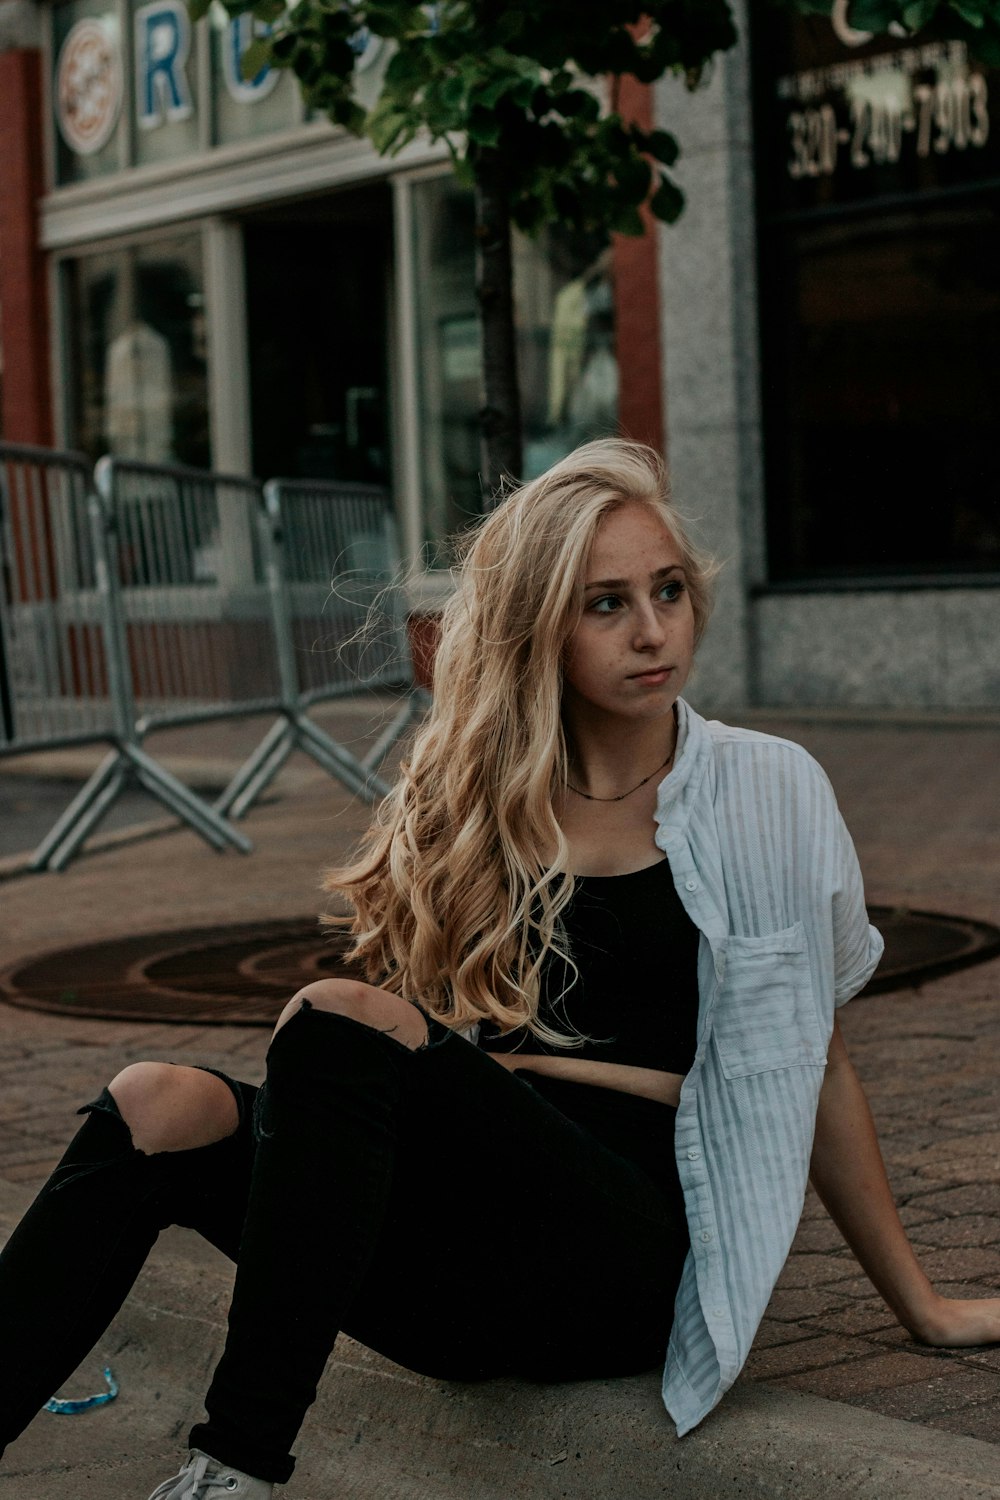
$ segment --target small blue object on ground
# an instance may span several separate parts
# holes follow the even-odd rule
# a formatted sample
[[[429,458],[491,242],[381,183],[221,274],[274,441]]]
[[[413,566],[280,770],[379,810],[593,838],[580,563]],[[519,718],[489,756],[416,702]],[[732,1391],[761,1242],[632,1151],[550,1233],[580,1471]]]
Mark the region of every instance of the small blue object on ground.
[[[108,1388],[102,1392],[81,1398],[73,1399],[51,1398],[42,1409],[55,1414],[76,1414],[98,1406],[105,1405],[114,1400],[119,1392],[118,1384],[109,1368],[105,1368],[103,1375]]]

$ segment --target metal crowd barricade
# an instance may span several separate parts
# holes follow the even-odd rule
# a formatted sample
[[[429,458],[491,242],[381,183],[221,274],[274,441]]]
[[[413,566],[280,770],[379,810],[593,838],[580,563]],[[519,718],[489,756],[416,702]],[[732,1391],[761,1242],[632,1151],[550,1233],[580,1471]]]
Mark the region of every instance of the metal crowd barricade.
[[[0,447],[0,555],[4,575],[0,581],[0,755],[105,743],[112,747],[100,767],[71,802],[33,854],[32,869],[61,869],[118,793],[110,787],[126,725],[115,689],[115,672],[109,648],[112,626],[105,540],[93,494],[90,466],[81,454],[4,443]]]
[[[391,789],[377,771],[391,747],[425,708],[430,698],[415,680],[399,586],[400,563],[393,516],[387,492],[377,485],[275,479],[265,484],[262,534],[281,676],[281,715],[217,802],[218,810],[240,817],[298,747],[362,799],[372,803]],[[317,703],[388,688],[405,695],[400,709],[362,759],[319,727],[307,711]]]
[[[89,507],[91,476],[87,460],[80,454],[5,443],[0,444],[0,753],[8,756],[35,750],[114,741],[120,726],[110,691],[106,651],[107,599],[98,589],[95,539]]]
[[[139,743],[130,706],[127,663],[117,607],[117,590],[106,516],[92,488],[90,468],[82,455],[8,444],[0,445],[0,519],[4,576],[0,590],[0,753],[8,754],[104,742],[110,751],[40,844],[30,862],[33,869],[62,869],[133,778],[219,848],[230,842],[247,849],[250,844],[205,803],[146,755]]]
[[[263,494],[258,480],[187,468],[105,457],[97,465],[96,478],[115,565],[114,609],[116,628],[115,656],[121,668],[126,715],[137,745],[156,729],[282,711],[281,678],[270,591],[266,582],[259,522]],[[224,812],[196,798],[202,831],[248,851],[250,842],[232,827]],[[149,760],[150,776],[163,770]]]
[[[97,487],[105,504],[117,555],[119,611],[126,639],[132,709],[140,738],[158,728],[274,712],[282,705],[279,659],[258,528],[263,489],[256,479],[105,457],[96,468]]]

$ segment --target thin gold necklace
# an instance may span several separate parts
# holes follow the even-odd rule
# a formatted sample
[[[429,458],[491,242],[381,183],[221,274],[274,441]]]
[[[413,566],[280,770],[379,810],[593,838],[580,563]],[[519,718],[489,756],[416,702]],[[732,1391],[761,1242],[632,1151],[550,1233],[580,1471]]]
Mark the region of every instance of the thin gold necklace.
[[[671,763],[674,757],[676,745],[670,753],[665,761],[635,786],[624,793],[611,797],[598,797],[587,793],[567,782],[568,789],[576,794],[589,800],[608,803],[618,802],[627,798],[640,788]]]

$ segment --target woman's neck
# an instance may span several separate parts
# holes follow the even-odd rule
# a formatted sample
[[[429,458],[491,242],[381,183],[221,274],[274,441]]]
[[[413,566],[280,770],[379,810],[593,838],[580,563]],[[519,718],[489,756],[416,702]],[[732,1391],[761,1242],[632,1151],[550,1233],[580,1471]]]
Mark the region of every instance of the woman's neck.
[[[677,739],[677,719],[672,710],[668,717],[649,721],[566,727],[569,746],[569,786],[576,795],[601,800],[609,800],[626,797],[672,763]]]

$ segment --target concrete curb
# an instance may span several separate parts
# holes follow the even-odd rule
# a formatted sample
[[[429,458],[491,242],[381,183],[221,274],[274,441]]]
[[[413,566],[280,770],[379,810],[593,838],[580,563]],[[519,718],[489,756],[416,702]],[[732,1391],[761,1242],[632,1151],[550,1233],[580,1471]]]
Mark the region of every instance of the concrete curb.
[[[342,1338],[297,1446],[302,1456],[286,1494],[293,1500],[505,1500],[519,1492],[554,1500],[585,1495],[590,1500],[659,1500],[668,1494],[690,1500],[719,1500],[719,1496],[837,1500],[846,1495],[863,1500],[1000,1500],[1000,1467],[992,1445],[812,1397],[741,1383],[697,1432],[678,1442],[660,1403],[658,1375],[540,1387],[513,1380],[456,1386],[412,1374]],[[231,1274],[226,1264],[191,1238],[171,1231],[102,1344],[70,1386],[90,1390],[103,1360],[112,1363],[123,1391],[115,1404],[76,1418],[40,1415],[6,1457],[0,1480],[0,1500],[139,1500],[179,1466],[187,1427],[200,1416],[202,1395],[223,1340]],[[0,1183],[0,1238],[15,1221],[28,1195]]]

